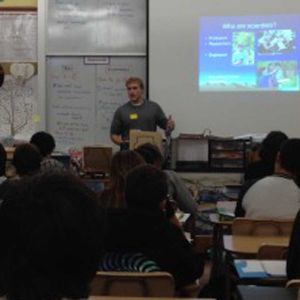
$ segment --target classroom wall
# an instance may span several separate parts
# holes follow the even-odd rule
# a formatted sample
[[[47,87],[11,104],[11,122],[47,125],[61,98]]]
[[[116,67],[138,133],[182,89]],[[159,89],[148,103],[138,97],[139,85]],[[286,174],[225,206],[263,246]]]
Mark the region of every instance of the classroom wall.
[[[285,14],[291,13],[300,15],[300,2],[295,0],[245,0],[242,6],[240,0],[184,0],[149,0],[149,91],[150,99],[159,103],[167,114],[172,114],[177,123],[174,136],[181,132],[197,133],[201,132],[206,128],[210,128],[215,135],[237,135],[254,132],[261,133],[267,132],[273,129],[280,129],[292,136],[300,136],[300,119],[298,115],[300,110],[300,98],[299,92],[202,92],[198,92],[198,50],[199,20],[201,16],[221,16]],[[47,51],[46,46],[47,26],[47,1],[38,0],[38,76],[37,107],[33,117],[35,130],[45,129],[47,112],[46,106],[47,98],[46,74],[47,69],[46,62]],[[29,130],[24,137],[28,137],[33,130]],[[299,42],[297,46],[298,53],[300,47]]]
[[[151,0],[149,15],[149,91],[151,99],[160,103],[167,114],[172,114],[177,124],[175,135],[181,132],[201,133],[205,128],[210,128],[215,135],[239,135],[247,133],[263,133],[275,129],[280,129],[292,136],[300,136],[300,96],[299,92],[198,92],[198,47],[199,21],[201,16],[228,16],[300,13],[300,2],[295,0],[249,0],[245,1],[235,0],[184,0]]]

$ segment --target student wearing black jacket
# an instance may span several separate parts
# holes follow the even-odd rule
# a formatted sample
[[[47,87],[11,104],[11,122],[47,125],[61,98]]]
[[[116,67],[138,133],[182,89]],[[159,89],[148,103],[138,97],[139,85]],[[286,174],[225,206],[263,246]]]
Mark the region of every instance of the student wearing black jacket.
[[[150,165],[135,167],[127,176],[125,191],[125,198],[129,209],[119,209],[109,210],[107,216],[107,237],[104,244],[107,252],[138,252],[142,253],[152,260],[156,262],[162,271],[166,271],[172,274],[175,280],[176,287],[179,288],[193,282],[201,276],[203,272],[203,261],[201,256],[195,254],[190,244],[185,238],[182,230],[166,217],[170,214],[166,210],[167,193],[168,189],[166,176],[164,172]]]
[[[300,279],[300,211],[299,211],[295,219],[295,220],[291,237],[289,246],[287,262],[287,275],[288,279]]]
[[[252,180],[256,180],[261,179],[274,173],[274,167],[278,151],[279,151],[281,146],[288,138],[286,134],[280,131],[271,131],[264,139],[262,142],[259,153],[260,160],[252,163],[248,165],[245,171],[244,179],[245,181]]]

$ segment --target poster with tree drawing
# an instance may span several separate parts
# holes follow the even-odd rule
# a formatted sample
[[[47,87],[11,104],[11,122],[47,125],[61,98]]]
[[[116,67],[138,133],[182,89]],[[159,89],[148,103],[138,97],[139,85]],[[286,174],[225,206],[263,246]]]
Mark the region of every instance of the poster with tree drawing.
[[[2,70],[2,77],[0,87],[0,139],[8,138],[11,139],[27,139],[36,131],[37,115],[37,92],[38,88],[37,83],[37,15],[36,11],[17,11],[1,10],[0,6],[0,70]],[[9,0],[4,3],[8,4]],[[26,2],[22,1],[23,5]]]
[[[36,115],[37,109],[36,105],[37,75],[37,63],[2,63],[1,65],[4,72],[4,79],[1,87],[0,88],[0,136],[7,137],[28,138],[35,130],[34,116]]]

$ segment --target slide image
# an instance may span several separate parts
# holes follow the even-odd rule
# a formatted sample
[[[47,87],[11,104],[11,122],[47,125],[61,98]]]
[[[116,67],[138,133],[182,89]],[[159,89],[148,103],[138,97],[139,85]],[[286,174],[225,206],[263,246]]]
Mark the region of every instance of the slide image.
[[[300,15],[285,15],[247,16],[226,16],[204,17],[200,18],[199,28],[198,69],[198,87],[200,92],[204,91],[215,92],[228,91],[267,92],[271,91],[290,92],[300,92]]]
[[[265,31],[262,31],[258,33],[258,53],[261,54],[281,54],[294,52],[296,48],[295,44],[296,40],[296,34],[294,31],[290,30],[269,30]]]
[[[255,54],[255,36],[253,32],[235,32],[233,33],[232,44],[232,64],[235,65],[241,66],[246,65],[252,65],[254,64]]]
[[[257,63],[257,84],[260,88],[265,89],[269,89],[278,90],[276,89],[292,90],[297,87],[297,61],[262,61]]]

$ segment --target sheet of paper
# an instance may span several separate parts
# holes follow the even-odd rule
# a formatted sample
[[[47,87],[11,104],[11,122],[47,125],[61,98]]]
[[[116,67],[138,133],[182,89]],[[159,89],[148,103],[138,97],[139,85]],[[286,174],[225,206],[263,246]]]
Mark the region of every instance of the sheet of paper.
[[[286,261],[284,260],[263,260],[262,259],[261,264],[266,273],[271,276],[286,276]]]
[[[260,272],[265,272],[265,271],[261,264],[259,260],[246,260],[245,263],[246,261],[245,267],[242,267],[242,271],[246,273],[250,273],[255,272],[255,273]]]
[[[191,214],[187,213],[180,212],[176,212],[176,216],[181,223],[183,223],[189,218]]]
[[[234,213],[237,203],[236,201],[221,201],[217,202],[217,209],[219,212],[226,213],[235,215],[234,214]]]

